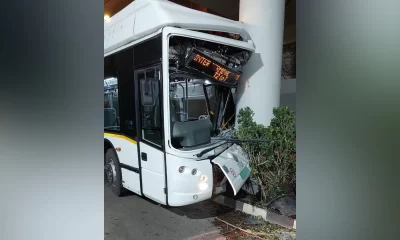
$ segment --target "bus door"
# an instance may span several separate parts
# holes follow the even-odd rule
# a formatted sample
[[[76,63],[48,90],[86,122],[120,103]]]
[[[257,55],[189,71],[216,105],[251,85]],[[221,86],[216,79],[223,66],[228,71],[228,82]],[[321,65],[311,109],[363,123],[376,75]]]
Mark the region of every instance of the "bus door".
[[[161,64],[154,65],[134,70],[135,77],[136,89],[137,102],[139,111],[138,117],[139,129],[139,139],[138,143],[139,149],[139,155],[142,189],[143,195],[159,203],[166,204],[165,181],[165,154],[163,150],[163,129],[162,125],[163,121],[162,112],[162,85]]]

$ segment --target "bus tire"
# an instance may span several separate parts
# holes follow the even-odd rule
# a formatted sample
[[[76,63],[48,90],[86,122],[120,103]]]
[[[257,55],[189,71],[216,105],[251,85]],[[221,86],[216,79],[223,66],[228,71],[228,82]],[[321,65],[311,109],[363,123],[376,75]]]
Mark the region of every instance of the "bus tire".
[[[106,177],[111,188],[113,193],[118,197],[122,196],[125,192],[123,187],[122,184],[122,176],[120,164],[116,153],[114,149],[110,148],[109,148],[106,153],[105,155]]]

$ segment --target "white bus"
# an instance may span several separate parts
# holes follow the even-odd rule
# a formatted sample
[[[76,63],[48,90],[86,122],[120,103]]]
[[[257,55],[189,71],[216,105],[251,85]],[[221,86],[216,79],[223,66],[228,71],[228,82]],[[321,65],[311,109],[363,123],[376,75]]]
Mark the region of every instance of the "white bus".
[[[229,127],[235,122],[235,89],[242,73],[242,67],[249,59],[255,47],[241,23],[187,8],[165,0],[136,0],[104,23],[104,153],[105,179],[115,195],[120,196],[124,191],[128,190],[164,205],[175,206],[184,206],[205,200],[226,189],[226,185],[230,184],[235,195],[240,190],[251,173],[247,157],[240,147],[229,140]]]

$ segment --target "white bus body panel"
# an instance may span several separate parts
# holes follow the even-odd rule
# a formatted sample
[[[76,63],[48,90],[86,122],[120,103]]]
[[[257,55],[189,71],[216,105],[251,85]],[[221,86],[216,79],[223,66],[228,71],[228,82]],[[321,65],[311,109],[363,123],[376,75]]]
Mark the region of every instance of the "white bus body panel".
[[[104,53],[108,52],[153,33],[167,26],[179,27],[186,29],[217,31],[240,34],[246,41],[251,41],[249,35],[244,29],[243,23],[231,20],[211,14],[187,8],[166,0],[136,0],[127,6],[104,23]]]
[[[141,169],[142,179],[143,195],[157,202],[162,204],[166,204],[166,195],[164,191],[165,185],[165,173],[164,154],[163,152],[148,145],[146,143],[140,142],[140,153],[147,153],[147,160],[145,161],[141,158]]]
[[[212,162],[218,165],[221,169],[231,185],[233,189],[235,196],[244,184],[250,175],[251,169],[249,165],[249,159],[240,146],[233,144],[233,145],[214,159],[213,158]]]
[[[211,162],[208,159],[200,161],[188,160],[188,159],[167,154],[166,157],[167,167],[168,201],[168,205],[173,206],[183,206],[210,199],[212,195],[213,185],[213,174]],[[204,190],[199,189],[200,177],[203,173],[208,179],[201,184],[207,184],[208,188]],[[183,173],[178,172],[180,167],[186,167]],[[196,174],[192,176],[192,170],[194,169],[198,170]]]
[[[138,154],[137,143],[134,141],[121,135],[112,134],[104,133],[104,138],[110,141],[114,148],[120,147],[122,151],[116,151],[120,163],[139,169],[138,160]],[[141,195],[140,190],[140,178],[139,174],[122,168],[121,170],[122,176],[122,183],[123,187],[137,194]]]

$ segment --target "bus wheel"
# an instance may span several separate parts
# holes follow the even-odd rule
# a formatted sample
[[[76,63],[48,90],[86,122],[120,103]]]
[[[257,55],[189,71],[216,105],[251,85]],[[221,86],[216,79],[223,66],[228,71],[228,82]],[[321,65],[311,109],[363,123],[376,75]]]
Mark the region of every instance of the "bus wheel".
[[[111,148],[107,150],[105,158],[105,175],[107,181],[112,190],[112,191],[117,197],[122,196],[123,192],[122,179],[121,170],[118,158],[115,152],[112,148]]]

